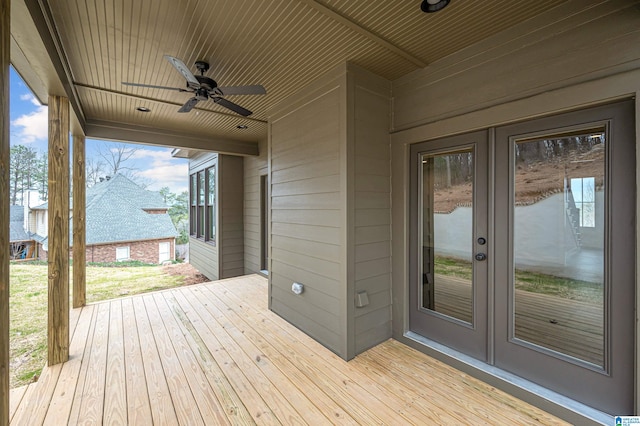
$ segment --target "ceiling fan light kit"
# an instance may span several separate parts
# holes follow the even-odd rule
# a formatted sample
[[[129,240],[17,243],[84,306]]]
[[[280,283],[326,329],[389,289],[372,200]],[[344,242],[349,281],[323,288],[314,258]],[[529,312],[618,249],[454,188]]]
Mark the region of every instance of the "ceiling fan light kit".
[[[165,54],[164,58],[167,59],[186,80],[186,88],[180,88],[134,83],[123,82],[124,85],[153,88],[173,90],[193,93],[194,96],[188,100],[178,111],[180,113],[187,113],[191,111],[199,101],[205,101],[210,99],[215,103],[236,113],[245,117],[251,115],[251,111],[224,98],[227,95],[262,95],[266,94],[265,88],[260,85],[237,86],[219,87],[216,81],[211,78],[203,75],[209,68],[209,64],[204,61],[196,61],[195,66],[200,71],[200,75],[194,75],[184,63],[179,59]]]
[[[450,2],[450,0],[424,0],[421,5],[421,10],[426,13],[432,13],[437,12],[441,10],[447,6]]]

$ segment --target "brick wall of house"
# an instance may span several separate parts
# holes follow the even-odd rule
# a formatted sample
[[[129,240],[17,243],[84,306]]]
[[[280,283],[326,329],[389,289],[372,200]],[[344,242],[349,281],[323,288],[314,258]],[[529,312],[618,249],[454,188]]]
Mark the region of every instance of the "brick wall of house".
[[[170,242],[169,254],[171,260],[175,260],[175,239],[160,239],[156,240],[138,241],[109,244],[86,246],[86,262],[116,262],[116,248],[129,246],[129,260],[141,261],[147,263],[158,263],[159,259],[159,244],[163,242]]]

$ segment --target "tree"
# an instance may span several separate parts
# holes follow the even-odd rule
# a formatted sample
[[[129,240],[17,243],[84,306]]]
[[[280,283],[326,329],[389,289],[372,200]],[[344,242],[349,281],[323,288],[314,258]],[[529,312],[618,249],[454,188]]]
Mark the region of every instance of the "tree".
[[[98,154],[104,161],[104,169],[108,176],[113,176],[119,173],[129,177],[131,177],[136,169],[127,165],[127,161],[131,159],[137,151],[137,148],[132,148],[125,144],[112,144],[103,143],[98,150]]]
[[[20,201],[21,203],[24,196],[24,190],[30,190],[36,179],[37,169],[39,163],[37,160],[38,154],[35,149],[22,145],[16,145],[10,148],[10,190],[11,204],[15,205]]]
[[[93,158],[87,158],[85,167],[86,179],[86,183],[87,187],[91,187],[100,181],[99,179],[105,175],[104,170],[104,164],[100,161]]]
[[[176,242],[178,244],[184,244],[188,242],[188,192],[184,191],[179,194],[172,193],[168,187],[163,187],[159,192],[163,198],[164,202],[169,206],[168,213],[174,225],[180,234]]]

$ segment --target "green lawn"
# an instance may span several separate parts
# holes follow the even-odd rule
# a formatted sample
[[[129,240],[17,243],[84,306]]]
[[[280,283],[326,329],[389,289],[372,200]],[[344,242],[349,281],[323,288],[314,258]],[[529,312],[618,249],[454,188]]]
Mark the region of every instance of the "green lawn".
[[[11,387],[17,387],[35,381],[46,363],[47,293],[47,265],[41,262],[33,263],[11,263],[10,268],[10,339],[11,357],[10,361]],[[185,281],[183,276],[166,274],[159,265],[140,265],[124,266],[120,265],[110,267],[87,265],[87,304],[99,301],[179,286]]]

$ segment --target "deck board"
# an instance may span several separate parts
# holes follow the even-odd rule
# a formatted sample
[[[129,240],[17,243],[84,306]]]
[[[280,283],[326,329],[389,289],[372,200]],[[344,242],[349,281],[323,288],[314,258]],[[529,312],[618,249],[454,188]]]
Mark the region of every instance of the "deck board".
[[[30,413],[37,412],[36,424],[46,417],[46,424],[110,423],[115,424],[312,424],[566,424],[551,415],[393,340],[388,341],[346,362],[267,309],[267,286],[264,277],[248,276],[191,286],[90,305],[74,313],[77,323],[72,337],[70,362],[58,367],[46,368],[40,381],[26,388],[12,391],[13,425],[34,424]]]

